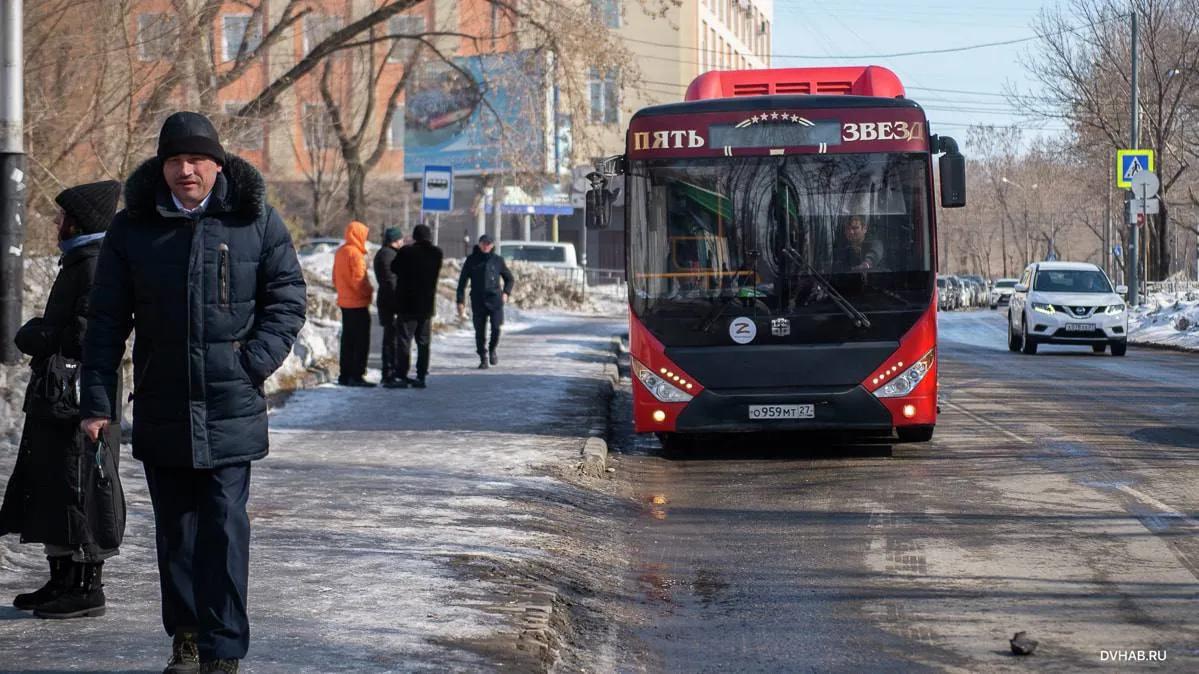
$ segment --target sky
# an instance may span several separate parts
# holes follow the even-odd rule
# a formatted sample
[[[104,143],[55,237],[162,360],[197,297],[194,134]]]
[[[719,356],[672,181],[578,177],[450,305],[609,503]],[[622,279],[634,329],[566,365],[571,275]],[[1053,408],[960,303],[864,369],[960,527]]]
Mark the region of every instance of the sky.
[[[779,67],[834,65],[881,65],[896,72],[911,98],[924,106],[933,132],[956,136],[962,142],[969,124],[1021,125],[1032,135],[1065,131],[1061,121],[1036,119],[1001,95],[1013,86],[1022,93],[1037,95],[1040,88],[1019,61],[1037,47],[1037,41],[928,55],[885,56],[904,52],[951,49],[1034,37],[1033,24],[1042,10],[1057,4],[1049,0],[1011,0],[1001,3],[977,0],[838,0],[834,2],[807,2],[803,0],[776,0],[772,66]]]

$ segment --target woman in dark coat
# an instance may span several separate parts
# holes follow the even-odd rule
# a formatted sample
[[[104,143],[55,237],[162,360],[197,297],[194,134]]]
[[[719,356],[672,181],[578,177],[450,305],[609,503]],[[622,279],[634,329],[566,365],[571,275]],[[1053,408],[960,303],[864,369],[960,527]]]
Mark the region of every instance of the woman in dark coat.
[[[103,615],[106,608],[100,573],[105,559],[117,554],[124,530],[125,506],[117,471],[120,424],[109,425],[104,452],[84,437],[79,418],[63,418],[62,409],[51,415],[39,384],[56,354],[67,370],[78,367],[87,320],[88,299],[103,238],[116,210],[121,185],[115,181],[80,185],[61,192],[55,200],[62,209],[59,219],[60,270],[51,289],[44,315],[30,320],[18,332],[15,341],[20,351],[32,357],[33,374],[25,399],[26,418],[13,475],[8,482],[0,515],[0,534],[18,533],[22,542],[44,544],[52,577],[40,590],[16,596],[13,606],[44,618],[67,618]],[[78,394],[64,396],[77,404]]]

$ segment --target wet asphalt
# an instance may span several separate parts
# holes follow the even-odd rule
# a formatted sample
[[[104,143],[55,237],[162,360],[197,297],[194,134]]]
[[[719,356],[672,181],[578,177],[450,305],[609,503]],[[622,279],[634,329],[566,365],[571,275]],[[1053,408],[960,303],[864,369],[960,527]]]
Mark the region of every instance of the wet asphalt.
[[[611,605],[616,671],[1072,671],[1086,667],[1199,671],[1199,355],[1131,348],[1125,358],[1093,354],[1087,347],[1043,347],[1035,357],[1007,351],[1002,314],[985,310],[941,315],[939,355],[943,410],[933,442],[891,447],[800,435],[711,437],[685,453],[667,455],[653,437],[631,434],[627,382],[614,407],[613,456],[617,485],[637,507],[615,524],[628,562]],[[1040,643],[1032,657],[1014,657],[1007,641],[1019,630]]]

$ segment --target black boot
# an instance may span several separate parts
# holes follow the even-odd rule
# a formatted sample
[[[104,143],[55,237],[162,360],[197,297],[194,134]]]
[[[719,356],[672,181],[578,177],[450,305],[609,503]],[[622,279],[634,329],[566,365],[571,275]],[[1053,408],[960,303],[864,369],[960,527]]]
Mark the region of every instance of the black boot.
[[[498,356],[496,350],[493,349],[489,351],[489,357],[490,365],[498,365]]]
[[[38,606],[34,611],[34,617],[46,619],[65,619],[83,617],[97,617],[105,615],[106,609],[102,580],[102,572],[103,562],[74,564],[77,568],[76,572],[77,580],[71,588],[56,599]]]
[[[162,674],[195,674],[200,671],[200,664],[196,632],[184,630],[177,630],[173,639],[172,654],[167,666]]]
[[[477,369],[488,369],[489,365],[487,356],[480,354],[480,362]]]
[[[63,593],[70,589],[74,581],[73,573],[75,568],[70,556],[64,556],[48,557],[51,577],[43,587],[33,592],[17,595],[13,602],[14,607],[20,610],[32,610],[42,604],[56,599]]]

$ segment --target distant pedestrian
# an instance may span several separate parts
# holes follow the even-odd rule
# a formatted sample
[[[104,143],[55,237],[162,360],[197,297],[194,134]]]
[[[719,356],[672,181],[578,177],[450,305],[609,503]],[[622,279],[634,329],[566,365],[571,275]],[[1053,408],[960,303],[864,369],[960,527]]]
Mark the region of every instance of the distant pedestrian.
[[[369,232],[367,225],[357,221],[351,221],[345,231],[345,243],[336,251],[333,269],[333,280],[342,317],[342,327],[339,358],[340,366],[339,384],[346,386],[371,387],[376,385],[364,379],[370,347],[370,325],[369,308],[374,293],[367,274],[366,248]]]
[[[374,255],[373,264],[378,287],[376,293],[376,308],[379,322],[383,330],[381,359],[382,363],[382,385],[391,386],[396,379],[396,359],[399,352],[400,334],[396,311],[396,273],[392,267],[399,250],[404,244],[402,232],[398,227],[385,229],[382,248]]]
[[[78,374],[87,322],[88,302],[101,246],[117,207],[121,186],[116,180],[75,186],[60,193],[55,200],[61,208],[59,219],[60,270],[53,283],[43,316],[31,319],[18,331],[15,341],[20,350],[31,357],[31,380],[24,403],[26,416],[16,462],[0,512],[0,534],[17,533],[23,543],[43,543],[50,570],[50,579],[40,590],[16,596],[13,605],[43,618],[70,618],[105,615],[106,603],[101,574],[105,560],[117,554],[125,526],[125,504],[118,472],[120,428],[116,423],[104,431],[105,446],[97,448],[81,430],[77,392]]]
[[[431,325],[435,310],[436,294],[443,257],[442,250],[432,244],[430,227],[422,224],[415,227],[412,236],[413,242],[400,250],[392,266],[397,278],[397,296],[400,332],[400,342],[397,363],[397,377],[391,386],[403,388],[409,385],[415,388],[425,389],[430,360]],[[416,379],[408,379],[412,343],[414,338],[417,346]]]
[[[498,365],[497,349],[503,317],[503,308],[512,290],[514,281],[502,257],[493,252],[494,244],[490,236],[485,234],[480,237],[477,245],[464,262],[457,286],[457,302],[459,314],[464,315],[466,285],[470,285],[472,319],[475,331],[476,349],[480,359],[478,369],[487,369],[489,365]],[[487,328],[490,320],[490,342],[487,341]]]
[[[177,112],[166,119],[159,136],[157,156],[139,165],[125,184],[126,209],[116,215],[99,256],[84,347],[81,408],[82,426],[92,440],[114,424],[122,402],[117,392],[127,337],[133,330],[133,456],[143,462],[154,513],[163,624],[174,643],[166,672],[236,672],[249,647],[248,592],[250,525],[247,509],[251,463],[268,455],[268,417],[264,383],[288,355],[305,320],[306,286],[288,230],[267,199],[264,177],[245,160],[224,152],[212,122],[196,112]],[[126,656],[127,645],[112,644]]]

